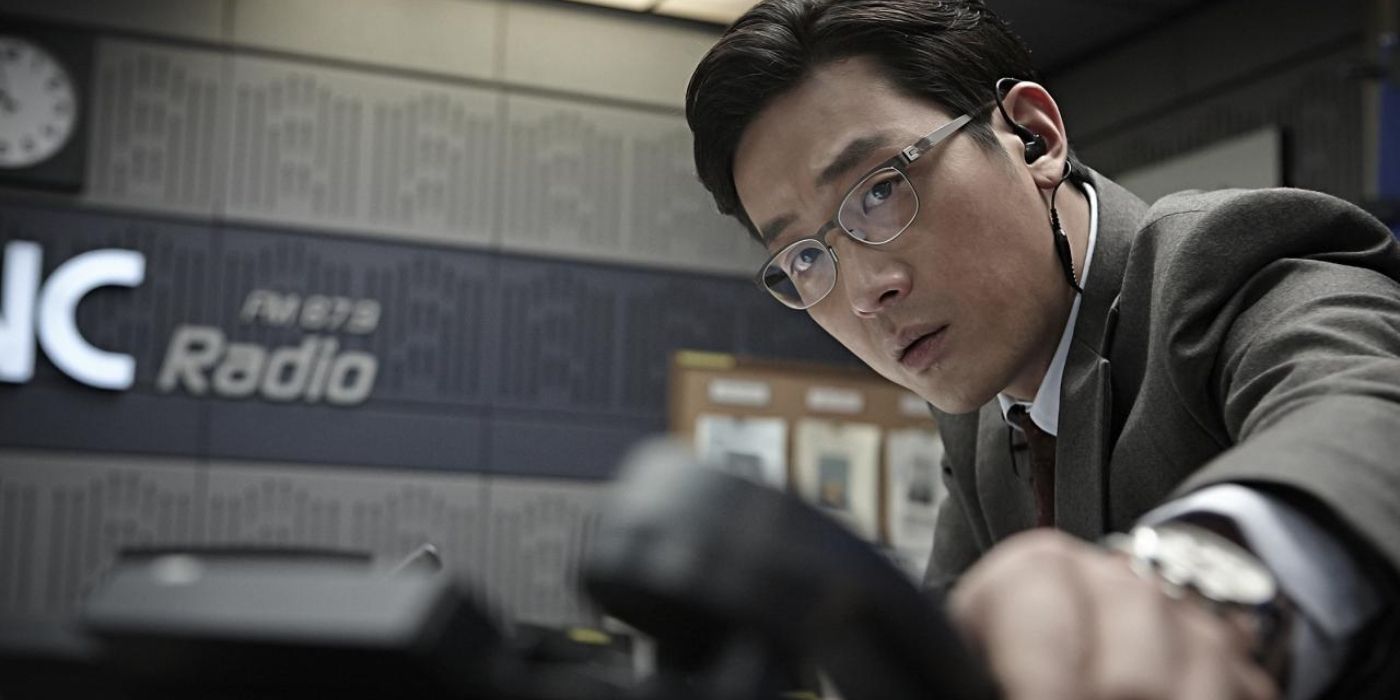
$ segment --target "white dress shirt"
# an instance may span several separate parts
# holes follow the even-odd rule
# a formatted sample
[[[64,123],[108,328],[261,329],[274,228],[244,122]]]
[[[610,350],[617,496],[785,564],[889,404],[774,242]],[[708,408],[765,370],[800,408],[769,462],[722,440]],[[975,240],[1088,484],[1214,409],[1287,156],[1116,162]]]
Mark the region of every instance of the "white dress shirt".
[[[1381,609],[1379,596],[1335,538],[1294,507],[1242,485],[1226,484],[1206,488],[1155,508],[1140,519],[1143,524],[1153,525],[1194,514],[1208,513],[1227,517],[1236,525],[1250,550],[1270,568],[1299,613],[1294,632],[1290,675],[1286,696],[1290,700],[1308,700],[1327,688],[1344,662],[1356,632]],[[1050,435],[1057,435],[1063,372],[1080,305],[1080,295],[1076,295],[1053,359],[1027,411],[1036,425]],[[1090,205],[1089,237],[1079,284],[1086,286],[1098,233],[1098,199],[1093,186],[1082,186]],[[998,398],[1004,417],[1012,406],[1025,403],[999,393]]]

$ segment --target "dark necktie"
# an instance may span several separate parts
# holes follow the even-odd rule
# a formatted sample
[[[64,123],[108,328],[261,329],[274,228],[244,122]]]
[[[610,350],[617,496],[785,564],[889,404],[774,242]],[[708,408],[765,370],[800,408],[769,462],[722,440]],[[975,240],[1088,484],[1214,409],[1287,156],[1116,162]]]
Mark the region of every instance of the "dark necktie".
[[[1017,404],[1010,408],[1007,413],[1007,420],[1025,435],[1029,455],[1031,484],[1036,506],[1036,527],[1054,527],[1054,478],[1056,438],[1042,430],[1031,418],[1025,406]]]

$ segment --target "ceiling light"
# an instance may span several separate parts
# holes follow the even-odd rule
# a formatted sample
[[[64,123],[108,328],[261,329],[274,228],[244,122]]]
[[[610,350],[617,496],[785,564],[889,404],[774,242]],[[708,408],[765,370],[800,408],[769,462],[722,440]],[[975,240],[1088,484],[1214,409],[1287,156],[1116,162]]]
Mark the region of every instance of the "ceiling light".
[[[656,4],[656,0],[572,0],[575,2],[641,12],[647,12]]]
[[[653,11],[658,14],[729,25],[756,4],[755,0],[660,0]]]

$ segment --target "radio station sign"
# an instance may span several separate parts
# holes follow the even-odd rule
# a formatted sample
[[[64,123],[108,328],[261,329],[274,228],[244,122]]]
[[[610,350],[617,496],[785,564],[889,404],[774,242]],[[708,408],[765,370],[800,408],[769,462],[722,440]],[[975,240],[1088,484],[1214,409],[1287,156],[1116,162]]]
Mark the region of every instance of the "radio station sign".
[[[362,403],[371,396],[378,373],[378,359],[367,351],[342,349],[341,336],[366,336],[377,331],[383,311],[379,300],[255,289],[242,299],[238,314],[240,325],[260,325],[303,332],[299,343],[275,347],[239,339],[219,326],[187,322],[173,328],[154,385],[158,392],[241,399],[351,406]],[[84,252],[60,263],[46,279],[41,279],[44,252],[38,243],[15,239],[5,244],[0,305],[0,382],[23,384],[33,379],[37,347],[63,374],[91,387],[115,391],[129,390],[134,384],[138,361],[131,355],[94,346],[78,328],[77,307],[89,293],[103,287],[139,288],[146,278],[146,257],[141,251],[109,248]]]
[[[10,241],[4,249],[2,298],[0,302],[0,382],[27,383],[34,374],[36,337],[45,354],[61,371],[78,381],[97,388],[123,390],[130,388],[135,377],[135,360],[131,356],[102,350],[87,342],[77,327],[76,307],[88,293],[102,286],[137,287],[145,277],[145,257],[137,251],[109,249],[91,251],[65,261],[41,284],[42,250],[38,243],[27,241]]]

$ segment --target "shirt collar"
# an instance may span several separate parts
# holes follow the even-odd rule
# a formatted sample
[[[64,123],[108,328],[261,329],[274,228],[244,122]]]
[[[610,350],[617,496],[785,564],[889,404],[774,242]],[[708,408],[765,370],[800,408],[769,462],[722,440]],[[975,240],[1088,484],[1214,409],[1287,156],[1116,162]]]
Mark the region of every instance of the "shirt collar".
[[[1051,435],[1057,435],[1061,388],[1065,365],[1083,294],[1076,294],[1056,351],[1035,396],[1029,406],[1030,419],[1042,430]],[[1088,240],[1080,282],[1081,289],[1087,284],[1098,232],[1099,218],[1097,196],[1093,187],[1086,182],[1083,187],[1090,205],[1090,222]],[[1004,417],[1013,405],[1024,404],[1000,392],[997,397]]]

